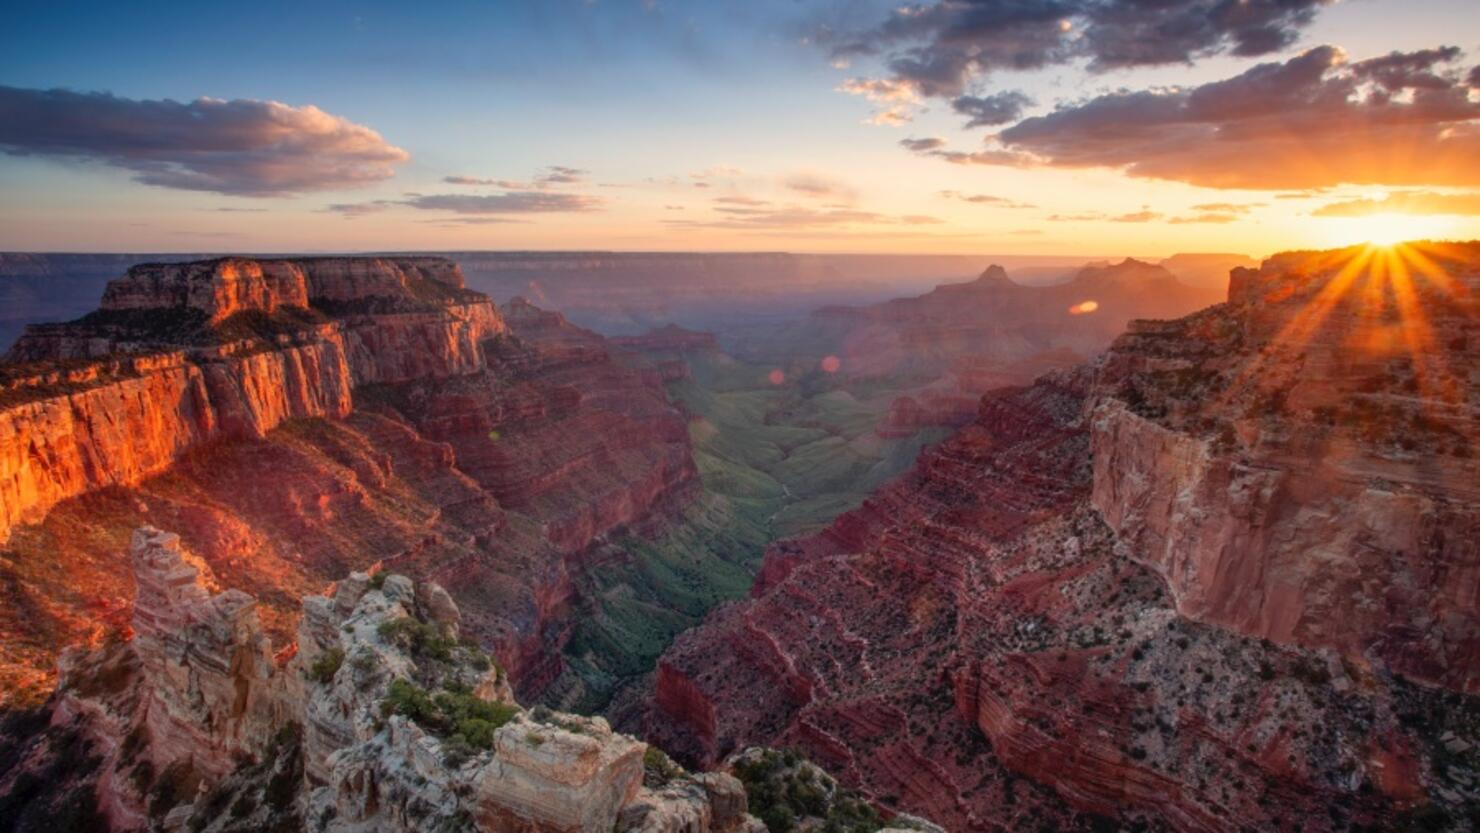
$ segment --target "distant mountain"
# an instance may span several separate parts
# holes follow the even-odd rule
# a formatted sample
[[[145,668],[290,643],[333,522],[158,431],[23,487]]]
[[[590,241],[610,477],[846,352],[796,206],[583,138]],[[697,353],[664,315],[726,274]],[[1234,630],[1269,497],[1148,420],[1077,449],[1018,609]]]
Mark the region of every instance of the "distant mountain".
[[[839,372],[851,377],[918,377],[925,381],[950,375],[962,389],[978,393],[992,387],[1026,381],[1049,367],[1071,365],[1104,349],[1131,319],[1174,317],[1220,301],[1223,293],[1186,285],[1164,267],[1129,258],[1115,265],[1086,265],[1067,283],[1028,287],[1014,282],[1002,266],[990,266],[974,281],[941,285],[924,295],[869,305],[819,308],[809,319],[751,347],[759,355],[802,356],[808,361],[834,355],[839,361]]]
[[[1259,261],[1246,255],[1227,253],[1179,253],[1160,261],[1159,265],[1171,272],[1185,283],[1194,286],[1226,291],[1231,270],[1238,268],[1258,268]]]

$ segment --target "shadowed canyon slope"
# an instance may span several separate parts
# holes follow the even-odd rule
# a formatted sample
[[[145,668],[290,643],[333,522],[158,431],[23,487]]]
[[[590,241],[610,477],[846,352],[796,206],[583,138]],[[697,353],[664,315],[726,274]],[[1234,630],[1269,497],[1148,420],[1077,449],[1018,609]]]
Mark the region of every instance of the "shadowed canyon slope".
[[[183,265],[137,267],[108,287],[101,310],[71,324],[32,327],[11,352],[0,419],[0,480],[8,538],[0,568],[11,599],[3,618],[6,688],[11,697],[34,696],[48,685],[59,647],[124,629],[134,590],[116,574],[128,528],[148,522],[174,529],[222,582],[261,597],[268,631],[286,645],[299,599],[346,571],[381,562],[452,587],[468,616],[467,631],[494,648],[526,691],[537,691],[560,676],[581,553],[601,535],[637,524],[659,529],[692,501],[698,488],[683,417],[667,403],[658,374],[620,366],[601,338],[527,305],[511,304],[507,321],[484,296],[464,289],[456,266],[438,258],[327,258],[284,261],[225,260]]]
[[[963,831],[1099,824],[1085,813],[1135,826],[1195,831],[1301,829],[1469,829],[1475,804],[1480,715],[1476,700],[1480,496],[1477,492],[1476,290],[1480,290],[1480,245],[1420,246],[1404,254],[1359,250],[1283,255],[1235,275],[1227,303],[1176,321],[1135,323],[1101,362],[986,395],[973,422],[895,481],[817,536],[774,544],[750,600],[721,607],[662,658],[645,720],[650,737],[694,761],[712,761],[750,743],[792,744],[877,798]]]

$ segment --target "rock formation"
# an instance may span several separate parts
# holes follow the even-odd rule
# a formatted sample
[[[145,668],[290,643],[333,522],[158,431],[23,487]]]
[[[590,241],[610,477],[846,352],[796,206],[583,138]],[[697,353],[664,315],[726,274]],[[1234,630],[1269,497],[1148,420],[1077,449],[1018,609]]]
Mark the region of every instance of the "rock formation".
[[[1353,662],[1386,666],[1412,678],[1480,694],[1480,466],[1473,454],[1480,441],[1480,392],[1472,369],[1480,362],[1475,330],[1480,319],[1480,247],[1471,245],[1374,254],[1360,249],[1272,258],[1259,269],[1234,270],[1227,306],[1174,322],[1134,324],[1112,347],[1097,385],[1101,399],[1094,415],[1094,505],[1140,560],[1163,574],[1183,615],[1279,643],[1335,648]]]
[[[270,654],[250,596],[233,589],[212,595],[174,535],[147,528],[135,532],[131,553],[140,591],[134,612],[135,638],[99,652],[71,654],[51,710],[51,730],[26,747],[0,782],[0,793],[11,793],[29,774],[52,767],[62,737],[80,737],[98,757],[67,774],[72,782],[47,785],[15,821],[21,829],[41,829],[47,796],[95,797],[111,829],[385,831],[439,829],[556,832],[738,833],[757,829],[740,782],[720,772],[695,777],[674,768],[657,790],[645,787],[647,746],[611,730],[603,720],[517,707],[504,672],[477,648],[459,640],[460,612],[443,589],[393,574],[352,574],[328,595],[305,597],[297,653],[281,664]]]
[[[15,350],[34,359],[0,366],[7,388],[0,409],[0,504],[9,536],[0,572],[15,590],[15,603],[0,610],[0,701],[45,696],[61,646],[99,642],[127,626],[133,589],[116,578],[129,528],[146,523],[174,528],[224,581],[257,594],[265,627],[280,645],[295,631],[299,598],[345,572],[381,563],[452,588],[467,618],[466,631],[499,654],[522,691],[533,696],[560,673],[582,550],[625,526],[659,526],[689,503],[698,488],[683,415],[667,401],[660,378],[647,369],[625,367],[605,340],[527,304],[511,304],[508,323],[484,297],[460,288],[456,268],[438,258],[231,260],[139,268],[115,283],[105,309],[72,324],[34,328]]]
[[[1135,323],[1102,363],[985,396],[975,422],[920,458],[916,468],[815,537],[772,545],[750,601],[721,607],[661,659],[645,732],[692,762],[716,761],[749,744],[791,745],[885,805],[923,812],[954,831],[1119,826],[1186,831],[1256,830],[1470,829],[1477,800],[1476,600],[1475,472],[1466,451],[1475,440],[1474,297],[1480,246],[1418,247],[1426,274],[1362,260],[1362,251],[1281,256],[1233,277],[1229,303],[1178,321]]]
[[[503,331],[502,320],[487,299],[463,289],[455,266],[436,259],[391,260],[342,258],[299,261],[228,260],[139,266],[109,285],[99,312],[71,324],[33,326],[13,348],[2,380],[4,399],[0,422],[0,537],[20,521],[36,521],[60,500],[107,486],[130,486],[164,470],[184,453],[215,439],[260,438],[288,419],[348,415],[354,386],[476,372],[485,367],[478,342]]]

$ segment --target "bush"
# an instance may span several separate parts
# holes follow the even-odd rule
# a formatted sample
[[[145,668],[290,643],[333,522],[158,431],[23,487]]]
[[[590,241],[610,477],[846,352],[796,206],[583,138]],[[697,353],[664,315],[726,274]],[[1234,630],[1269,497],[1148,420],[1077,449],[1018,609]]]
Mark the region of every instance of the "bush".
[[[441,635],[435,625],[422,622],[410,617],[403,617],[398,619],[381,623],[376,630],[380,637],[410,652],[415,658],[446,662],[451,661],[454,649],[458,647],[457,642]]]
[[[308,676],[317,683],[328,684],[332,682],[336,674],[342,665],[345,657],[344,651],[338,646],[325,651],[314,662],[309,670]]]
[[[650,788],[662,787],[671,781],[684,775],[684,770],[676,763],[661,749],[655,746],[649,745],[644,754],[644,784]]]
[[[398,714],[404,716],[436,735],[451,739],[454,747],[449,753],[466,751],[461,747],[477,750],[493,748],[494,732],[519,713],[519,707],[506,703],[484,701],[465,691],[441,691],[433,695],[408,680],[398,679],[391,683],[387,696],[381,705],[382,717]]]

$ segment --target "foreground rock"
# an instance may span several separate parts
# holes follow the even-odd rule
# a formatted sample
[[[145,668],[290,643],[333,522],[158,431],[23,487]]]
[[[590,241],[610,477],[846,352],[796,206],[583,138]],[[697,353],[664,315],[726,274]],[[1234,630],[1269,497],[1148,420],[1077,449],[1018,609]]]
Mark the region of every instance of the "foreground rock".
[[[94,826],[172,831],[285,830],[355,831],[448,830],[696,833],[756,830],[740,781],[721,773],[694,776],[669,768],[660,787],[648,788],[647,745],[612,731],[604,720],[521,708],[514,702],[505,672],[478,649],[459,639],[460,613],[442,588],[396,575],[355,573],[324,596],[306,597],[296,654],[282,663],[271,655],[251,597],[233,589],[212,595],[173,535],[146,528],[135,533],[131,554],[140,588],[133,639],[102,651],[69,653],[61,685],[50,706],[49,729],[15,753],[0,781],[0,798],[16,830],[43,830],[57,814],[95,805]]]
[[[1257,274],[1236,273],[1230,304],[1179,321],[1135,325],[1101,364],[984,396],[975,422],[920,459],[915,469],[817,536],[774,545],[750,601],[721,608],[675,644],[660,662],[645,732],[692,762],[717,761],[750,744],[791,745],[884,805],[921,812],[955,831],[1038,829],[1286,830],[1471,829],[1480,792],[1480,702],[1475,698],[1477,476],[1466,450],[1475,443],[1474,305],[1480,246],[1422,249],[1434,269],[1421,290],[1390,276],[1367,288],[1342,270],[1360,252],[1276,257]],[[1262,404],[1269,389],[1283,391],[1278,407]],[[1401,304],[1373,305],[1373,297],[1403,298]]]

